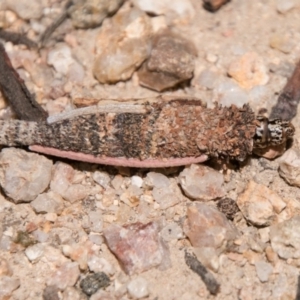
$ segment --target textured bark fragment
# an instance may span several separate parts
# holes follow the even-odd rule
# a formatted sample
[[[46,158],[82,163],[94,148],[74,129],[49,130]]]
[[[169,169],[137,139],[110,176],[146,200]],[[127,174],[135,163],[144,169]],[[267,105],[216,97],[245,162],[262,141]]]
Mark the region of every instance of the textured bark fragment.
[[[207,108],[200,100],[176,100],[148,103],[144,104],[144,113],[139,113],[133,108],[134,113],[129,112],[123,113],[119,112],[80,114],[50,124],[18,121],[0,121],[0,144],[7,145],[37,145],[54,148],[64,151],[69,151],[92,155],[102,158],[122,158],[142,160],[150,159],[162,160],[198,157],[205,155],[212,157],[217,157],[244,160],[246,156],[252,152],[252,144],[255,133],[256,123],[253,112],[247,104],[242,109],[235,106],[227,107],[216,106],[212,109]]]

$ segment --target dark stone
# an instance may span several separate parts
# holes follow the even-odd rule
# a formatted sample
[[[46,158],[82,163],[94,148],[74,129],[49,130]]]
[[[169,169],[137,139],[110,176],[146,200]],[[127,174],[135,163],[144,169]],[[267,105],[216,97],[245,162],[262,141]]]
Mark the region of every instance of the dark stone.
[[[221,212],[226,215],[227,218],[231,220],[233,219],[235,215],[239,210],[239,209],[235,201],[229,198],[225,198],[218,201],[217,206],[220,212]]]
[[[58,294],[59,290],[56,286],[48,286],[44,289],[43,294],[43,300],[58,300],[60,299]]]
[[[82,280],[81,279],[80,286],[81,288],[84,293],[89,296],[95,293],[100,289],[102,288],[102,289],[110,285],[110,280],[108,276],[104,273],[103,272],[99,272],[94,274],[89,275]]]
[[[173,87],[192,78],[193,74],[196,55],[196,51],[194,46],[191,42],[180,36],[171,32],[167,31],[157,35],[153,40],[153,47],[149,59],[146,61],[138,72],[139,81],[141,85],[160,92]]]

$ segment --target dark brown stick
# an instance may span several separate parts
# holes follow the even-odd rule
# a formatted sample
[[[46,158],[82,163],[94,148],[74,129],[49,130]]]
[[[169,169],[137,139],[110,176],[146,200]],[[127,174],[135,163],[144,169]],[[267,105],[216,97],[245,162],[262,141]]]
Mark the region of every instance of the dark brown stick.
[[[285,120],[291,120],[296,115],[297,111],[297,107],[299,103],[300,99],[300,61],[299,61],[291,77],[288,81],[283,90],[279,96],[277,103],[272,109],[270,116],[270,119],[277,118],[281,118]]]
[[[218,293],[220,285],[219,284],[214,277],[202,264],[196,257],[194,254],[191,254],[186,251],[185,252],[185,261],[188,267],[197,274],[199,275],[205,284],[208,290],[211,294],[215,295]]]
[[[295,300],[300,300],[300,275],[298,275],[297,287],[297,291]]]
[[[25,45],[29,48],[36,48],[37,46],[37,44],[26,36],[19,33],[18,33],[7,31],[0,29],[0,39],[4,39],[3,40],[12,42],[14,44],[21,44]]]
[[[42,121],[47,118],[47,114],[44,110],[36,101],[25,86],[24,81],[20,78],[19,74],[15,71],[7,54],[3,45],[0,42],[0,88],[4,96],[13,108],[18,118],[23,120],[30,121]]]
[[[40,39],[40,47],[46,46],[45,45],[46,43],[55,30],[68,18],[69,14],[69,10],[72,5],[73,7],[73,1],[71,0],[69,1],[68,1],[64,8],[64,10],[62,14],[55,20],[53,22],[45,31],[41,36]]]

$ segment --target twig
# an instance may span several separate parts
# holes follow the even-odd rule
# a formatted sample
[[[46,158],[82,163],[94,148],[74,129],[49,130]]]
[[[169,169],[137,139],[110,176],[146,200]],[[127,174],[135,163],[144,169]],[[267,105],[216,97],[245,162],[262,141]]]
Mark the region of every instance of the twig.
[[[37,43],[33,41],[26,36],[19,33],[18,33],[7,31],[0,29],[0,39],[4,39],[3,40],[12,42],[14,44],[23,44],[27,46],[29,48],[35,48],[37,47]]]
[[[69,11],[70,7],[74,4],[72,0],[71,0],[66,3],[63,13],[55,20],[53,22],[45,31],[41,36],[40,39],[40,47],[42,47],[45,45],[49,38],[58,27],[67,19],[69,15]]]
[[[295,300],[300,300],[300,275],[298,275],[297,288],[297,292]]]
[[[23,81],[19,75],[14,69],[8,56],[3,45],[0,42],[0,88],[4,96],[13,108],[18,118],[23,120],[32,121],[42,121],[47,118],[47,114],[44,110],[36,101],[30,93],[27,88]]]
[[[272,109],[270,116],[270,119],[277,118],[281,118],[285,120],[291,120],[296,115],[297,111],[297,107],[299,103],[300,99],[300,61],[299,61],[291,77],[288,81],[283,90],[279,96],[277,103]]]
[[[208,290],[211,294],[215,295],[218,293],[220,286],[212,274],[208,272],[208,271],[196,257],[194,254],[190,254],[189,252],[185,251],[185,261],[188,267],[197,274],[199,275],[206,286]]]

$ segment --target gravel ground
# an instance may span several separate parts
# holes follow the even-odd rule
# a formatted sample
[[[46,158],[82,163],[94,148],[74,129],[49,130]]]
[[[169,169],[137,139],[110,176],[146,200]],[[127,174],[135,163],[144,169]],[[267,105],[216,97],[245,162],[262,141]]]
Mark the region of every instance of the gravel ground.
[[[0,154],[0,299],[258,299],[295,299],[297,294],[300,259],[300,198],[298,190],[300,186],[299,114],[292,120],[296,130],[293,145],[282,157],[271,160],[254,156],[242,164],[234,163],[225,170],[215,162],[191,166],[151,170],[109,167],[44,156],[19,148],[3,148]],[[197,0],[120,1],[87,1],[84,8],[80,2],[68,12],[68,17],[53,33],[40,50],[2,41],[14,66],[30,91],[50,115],[69,110],[89,99],[113,99],[154,97],[160,94],[197,97],[213,106],[214,101],[223,105],[249,103],[256,113],[264,107],[269,113],[299,59],[300,47],[300,2],[296,0],[270,0],[262,1],[232,0],[215,13],[207,12]],[[37,42],[47,27],[63,13],[66,2],[57,0],[29,1],[0,0],[0,28],[20,33]],[[6,120],[15,117],[12,110],[0,95],[0,118]],[[99,8],[86,7],[92,2]]]

